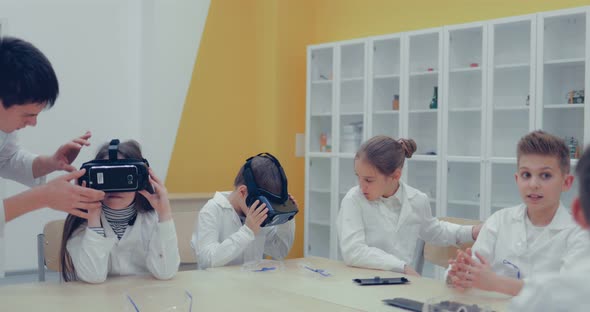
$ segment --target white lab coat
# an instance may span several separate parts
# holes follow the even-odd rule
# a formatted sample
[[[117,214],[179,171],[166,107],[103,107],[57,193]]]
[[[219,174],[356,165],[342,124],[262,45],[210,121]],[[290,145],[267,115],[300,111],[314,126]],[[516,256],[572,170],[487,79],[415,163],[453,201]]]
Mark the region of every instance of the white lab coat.
[[[536,311],[560,311],[583,312],[590,311],[590,283],[587,281],[590,276],[590,257],[586,257],[577,260],[575,265],[564,272],[558,273],[557,272],[539,275],[527,280],[518,296],[513,298],[508,310],[521,312]],[[590,235],[586,234],[586,239],[590,241]]]
[[[522,279],[534,276],[540,273],[558,272],[571,267],[574,260],[583,255],[588,253],[590,246],[590,241],[587,234],[580,227],[576,225],[569,211],[561,203],[552,221],[530,246],[528,246],[525,227],[526,205],[522,204],[497,211],[487,219],[472,250],[479,253],[489,261],[493,271],[498,274],[509,277],[518,278],[518,270]],[[506,264],[505,260],[512,264]]]
[[[462,226],[440,221],[432,216],[430,204],[427,195],[400,181],[400,186],[395,195],[402,203],[397,224],[393,223],[391,216],[393,208],[386,205],[382,199],[368,201],[364,196],[358,186],[353,187],[346,195],[342,201],[336,224],[341,251],[344,261],[347,265],[400,272],[404,271],[405,264],[414,265],[412,261],[419,238],[429,243],[440,245],[453,245],[465,242],[472,241],[472,226]]]
[[[198,215],[195,230],[192,237],[191,244],[196,253],[199,269],[231,265],[239,265],[251,261],[261,260],[265,254],[277,259],[282,259],[287,255],[294,241],[295,223],[294,219],[283,224],[275,226],[263,227],[256,236],[241,220],[228,198],[231,192],[216,192],[213,198],[207,202]]]
[[[7,133],[0,131],[0,177],[9,179],[31,187],[45,182],[45,177],[37,178],[33,178],[32,164],[37,155],[28,152],[20,148],[17,143],[17,137],[16,132]],[[4,238],[5,216],[5,212],[3,204],[3,199],[0,202],[0,278],[4,276]]]
[[[77,276],[80,280],[91,283],[100,283],[106,280],[107,275],[130,275],[151,273],[156,279],[171,279],[178,270],[180,259],[174,221],[170,220],[163,222],[158,222],[158,214],[154,211],[144,213],[139,212],[134,224],[127,227],[126,231],[120,241],[103,214],[101,218],[104,230],[105,236],[100,235],[84,224],[77,229],[67,243],[67,248],[75,268]]]

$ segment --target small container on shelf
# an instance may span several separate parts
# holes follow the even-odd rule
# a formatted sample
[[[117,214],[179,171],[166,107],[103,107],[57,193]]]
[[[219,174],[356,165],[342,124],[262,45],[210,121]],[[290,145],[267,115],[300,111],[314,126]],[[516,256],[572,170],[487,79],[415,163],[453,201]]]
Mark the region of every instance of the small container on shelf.
[[[429,108],[432,109],[437,109],[438,107],[438,87],[436,86],[434,86],[434,91],[433,96],[430,103]]]
[[[398,109],[399,111],[399,95],[397,94],[395,94],[392,102],[392,106],[393,110],[397,111]]]
[[[565,142],[568,147],[570,155],[570,158],[575,159],[579,158],[580,150],[581,150],[578,141],[575,137],[571,136],[573,137],[567,137],[565,138]]]
[[[327,150],[327,134],[324,132],[323,131],[320,135],[320,152],[326,152]]]

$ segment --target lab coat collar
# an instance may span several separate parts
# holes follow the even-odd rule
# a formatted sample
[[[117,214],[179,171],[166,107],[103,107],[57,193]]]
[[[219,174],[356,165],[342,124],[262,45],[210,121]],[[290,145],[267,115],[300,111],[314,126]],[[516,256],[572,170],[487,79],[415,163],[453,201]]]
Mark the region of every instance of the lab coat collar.
[[[402,206],[400,216],[397,224],[404,224],[405,220],[413,213],[411,203],[410,205],[410,200],[414,198],[418,194],[418,190],[400,181],[400,186],[397,192],[404,192],[405,195],[400,194],[401,198],[403,198]],[[398,230],[401,227],[397,227]]]
[[[234,210],[234,208],[231,204],[229,200],[229,194],[232,192],[216,192],[214,195],[213,200],[216,204],[225,209],[230,209]]]
[[[555,230],[561,230],[569,228],[573,226],[572,220],[572,216],[561,202],[551,222],[547,227],[548,229]],[[521,209],[516,210],[516,211],[513,215],[513,220],[517,221],[521,220],[524,222],[526,215],[526,204],[521,204]]]

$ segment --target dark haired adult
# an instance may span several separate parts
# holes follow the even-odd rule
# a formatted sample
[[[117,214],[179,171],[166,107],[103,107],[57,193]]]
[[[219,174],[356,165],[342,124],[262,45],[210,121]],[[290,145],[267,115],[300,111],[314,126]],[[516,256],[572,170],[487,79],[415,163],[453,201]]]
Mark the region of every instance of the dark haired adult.
[[[0,37],[0,176],[33,187],[29,190],[4,199],[0,203],[0,276],[3,276],[3,240],[5,223],[31,211],[46,207],[62,211],[87,219],[87,212],[81,210],[90,211],[100,207],[100,201],[104,196],[104,192],[86,188],[69,183],[84,174],[83,170],[77,171],[71,164],[78,155],[82,147],[89,145],[90,131],[59,147],[53,155],[41,156],[23,150],[18,144],[16,133],[20,129],[37,124],[37,117],[42,111],[50,108],[54,105],[59,93],[58,80],[50,62],[43,53],[30,43],[13,37]],[[70,173],[59,177],[45,184],[45,175],[58,170],[70,171]]]

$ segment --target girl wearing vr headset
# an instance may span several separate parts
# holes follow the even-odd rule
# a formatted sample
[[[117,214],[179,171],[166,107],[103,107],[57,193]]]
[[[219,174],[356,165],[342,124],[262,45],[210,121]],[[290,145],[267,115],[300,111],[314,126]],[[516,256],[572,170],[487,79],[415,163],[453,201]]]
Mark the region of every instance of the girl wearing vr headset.
[[[401,181],[402,170],[405,158],[410,158],[417,148],[415,141],[411,139],[395,139],[385,136],[376,136],[363,143],[355,156],[354,165],[359,185],[350,189],[342,201],[336,225],[343,258],[347,265],[392,271],[419,276],[412,266],[418,239],[437,245],[452,245],[475,240],[481,226],[462,226],[441,221],[432,216],[430,204],[427,195]]]
[[[197,218],[196,228],[191,240],[191,244],[196,253],[198,265],[200,269],[230,265],[238,265],[251,261],[262,260],[264,255],[268,255],[276,259],[282,259],[288,254],[294,240],[295,223],[294,218],[280,225],[261,227],[267,218],[268,209],[265,204],[256,199],[250,206],[247,205],[248,191],[246,174],[251,174],[256,183],[258,188],[273,194],[281,194],[286,177],[282,175],[278,161],[271,155],[262,155],[251,158],[239,171],[234,182],[235,189],[230,192],[216,192],[214,196],[201,210]]]
[[[163,183],[149,168],[149,179],[154,191],[152,195],[146,190],[130,192],[117,192],[107,193],[102,203],[102,209],[97,209],[89,212],[88,220],[69,214],[64,225],[61,253],[61,264],[62,278],[66,281],[80,280],[91,283],[100,283],[106,280],[107,275],[128,275],[148,273],[159,279],[170,279],[177,273],[180,261],[176,233],[166,189]],[[118,159],[143,159],[140,146],[135,140],[119,143]],[[109,144],[105,144],[100,149],[95,159],[107,159]]]

